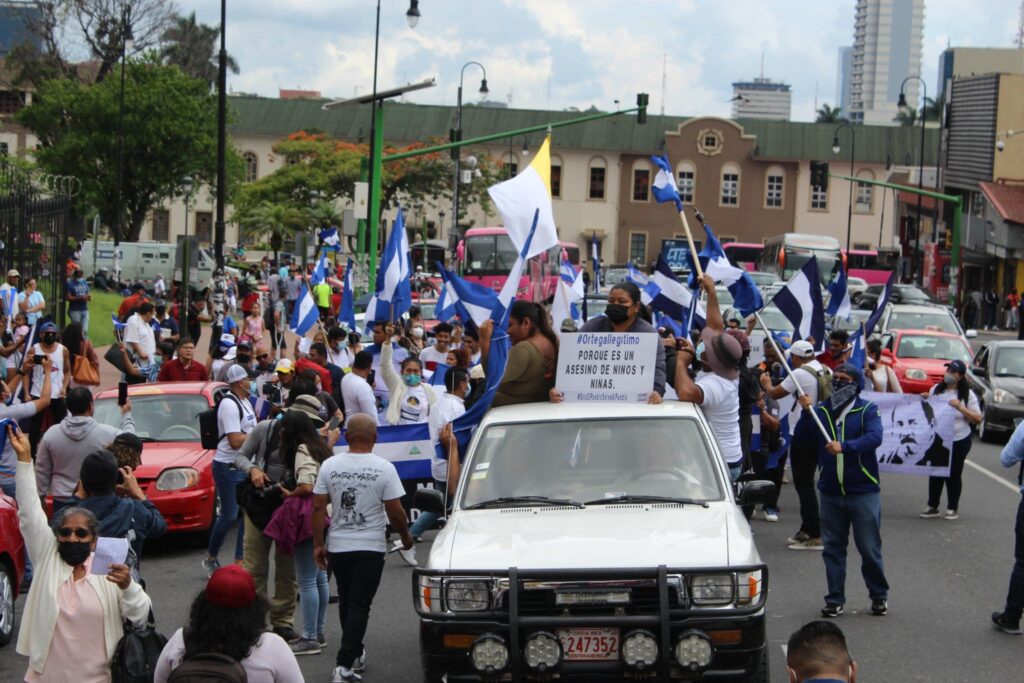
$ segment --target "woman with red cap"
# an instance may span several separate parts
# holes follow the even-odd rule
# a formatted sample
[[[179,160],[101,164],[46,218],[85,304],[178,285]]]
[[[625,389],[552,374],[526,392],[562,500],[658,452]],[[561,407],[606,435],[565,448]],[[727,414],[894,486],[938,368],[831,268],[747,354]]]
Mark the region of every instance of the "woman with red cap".
[[[219,668],[232,666],[224,657],[230,658],[244,669],[248,683],[303,683],[303,676],[288,644],[279,636],[266,630],[268,605],[265,600],[257,595],[253,577],[239,565],[230,565],[215,570],[210,576],[205,590],[201,591],[192,604],[188,624],[174,633],[161,653],[154,674],[154,683],[165,683],[173,671],[182,665],[208,671],[213,667]]]

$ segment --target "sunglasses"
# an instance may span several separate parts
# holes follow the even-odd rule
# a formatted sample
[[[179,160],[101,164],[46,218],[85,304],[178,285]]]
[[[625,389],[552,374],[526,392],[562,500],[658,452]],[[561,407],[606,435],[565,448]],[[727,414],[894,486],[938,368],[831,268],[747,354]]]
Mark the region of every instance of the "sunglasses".
[[[92,535],[88,529],[80,528],[61,527],[57,530],[60,537],[69,537],[73,535],[81,540],[87,538]]]

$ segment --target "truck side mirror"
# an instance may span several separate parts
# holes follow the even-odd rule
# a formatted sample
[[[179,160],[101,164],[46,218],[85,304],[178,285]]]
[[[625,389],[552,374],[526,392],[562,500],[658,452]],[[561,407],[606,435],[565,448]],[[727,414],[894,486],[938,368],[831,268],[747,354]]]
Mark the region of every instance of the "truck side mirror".
[[[413,500],[413,507],[425,512],[431,512],[437,514],[443,515],[445,511],[444,497],[441,491],[431,488],[421,488],[416,490]]]

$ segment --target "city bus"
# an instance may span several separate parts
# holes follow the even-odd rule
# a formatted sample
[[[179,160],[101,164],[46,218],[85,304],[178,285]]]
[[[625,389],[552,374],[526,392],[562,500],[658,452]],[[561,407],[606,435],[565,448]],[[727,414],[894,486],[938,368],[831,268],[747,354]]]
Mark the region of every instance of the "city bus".
[[[801,269],[812,256],[817,259],[821,284],[828,285],[842,258],[839,242],[834,237],[796,233],[785,233],[767,240],[759,258],[757,270],[774,273],[780,280],[787,280]]]
[[[749,271],[755,271],[759,257],[764,248],[764,244],[730,242],[723,245],[723,250],[731,263],[738,267],[745,268]]]
[[[581,251],[579,246],[574,243],[562,241],[560,241],[559,244],[565,257],[573,266],[578,273],[582,267],[581,260]]]
[[[458,273],[468,281],[478,283],[497,291],[501,291],[518,256],[518,252],[504,227],[481,227],[468,229],[457,248]],[[542,301],[554,295],[563,250],[568,252],[567,246],[574,248],[578,262],[580,249],[572,243],[562,243],[532,258],[524,270],[518,287],[517,298],[535,301]],[[571,263],[571,251],[568,255]]]
[[[897,268],[900,254],[895,249],[861,250],[852,249],[848,252],[843,251],[845,266],[849,276],[862,278],[869,284],[885,284],[893,270]]]

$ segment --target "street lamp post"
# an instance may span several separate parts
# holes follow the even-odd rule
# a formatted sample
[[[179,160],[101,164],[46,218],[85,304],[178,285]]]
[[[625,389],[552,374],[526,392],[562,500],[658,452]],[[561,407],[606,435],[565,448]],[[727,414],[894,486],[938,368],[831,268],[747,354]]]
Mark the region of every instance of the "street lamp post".
[[[120,284],[120,264],[119,247],[123,226],[124,211],[123,205],[124,127],[126,70],[127,66],[126,57],[133,44],[133,38],[131,26],[131,4],[126,2],[122,7],[121,26],[121,67],[119,101],[119,116],[117,150],[118,159],[117,166],[116,206],[117,212],[116,224],[114,236],[113,263],[113,274],[115,283]]]
[[[214,315],[211,347],[219,337],[223,327],[225,312],[225,295],[226,291],[224,250],[225,236],[226,162],[226,81],[227,63],[226,40],[226,0],[221,0],[220,45],[218,60],[218,128],[216,210],[214,233],[214,249],[215,265],[213,295]]]
[[[190,274],[190,244],[188,238],[188,227],[189,209],[193,185],[193,179],[187,176],[182,181],[182,188],[185,194],[185,213],[184,236],[182,243],[182,267],[179,287],[181,288],[179,322],[182,336],[188,336],[190,307],[189,296],[191,283]],[[194,339],[194,343],[198,344],[198,339]]]
[[[917,197],[917,211],[913,259],[913,272],[916,283],[920,285],[922,281],[922,270],[919,266],[919,258],[922,215],[922,199],[923,195],[919,193]],[[905,113],[910,110],[904,91],[905,84],[910,80],[916,80],[921,83],[923,91],[922,104],[927,100],[927,86],[925,81],[917,76],[908,76],[901,83],[898,106]],[[922,106],[921,116],[921,133],[919,155],[919,166],[918,189],[923,190],[923,160],[925,149],[925,118]]]
[[[850,155],[850,178],[856,177],[854,169],[855,157],[855,128],[849,122],[842,122],[835,128],[832,150],[834,154],[839,154],[841,150],[839,142],[838,134],[841,129],[845,128],[849,130],[851,138]],[[853,193],[854,182],[852,179],[849,183],[849,196],[847,226],[846,250],[849,254],[851,241],[852,219]]]
[[[457,102],[455,128],[453,137],[456,142],[461,140],[462,132],[462,100],[464,74],[467,67],[474,65],[479,66],[483,73],[479,94],[486,96],[489,92],[485,67],[477,61],[471,61],[463,65],[460,74],[460,79],[457,94]],[[451,233],[457,233],[459,209],[459,200],[461,165],[461,149],[453,148],[451,153],[454,161],[453,198],[452,216],[453,220]]]

